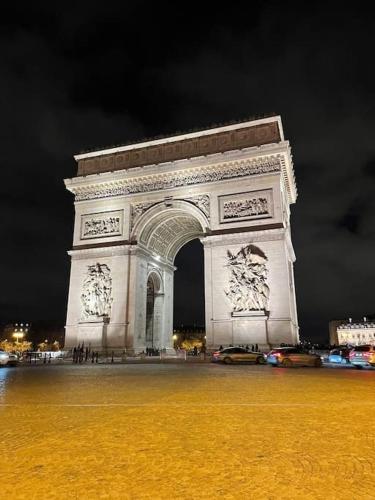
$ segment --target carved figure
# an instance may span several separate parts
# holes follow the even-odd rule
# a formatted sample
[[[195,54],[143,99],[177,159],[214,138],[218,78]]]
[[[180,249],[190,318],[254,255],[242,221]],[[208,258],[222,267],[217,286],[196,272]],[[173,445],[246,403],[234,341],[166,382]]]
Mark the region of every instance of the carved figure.
[[[120,232],[120,217],[116,216],[116,217],[97,218],[93,218],[85,221],[84,226],[83,237],[91,236],[95,236],[111,234]]]
[[[233,254],[228,250],[227,254],[228,258],[228,262],[227,266],[231,271],[231,278],[229,282],[229,289],[225,291],[226,294],[231,303],[234,312],[242,312],[267,309],[269,296],[269,288],[267,284],[267,269],[266,264],[267,258],[259,249],[251,245],[249,245],[240,250],[237,254]]]
[[[227,219],[245,217],[263,215],[269,213],[268,206],[268,201],[266,198],[260,197],[258,198],[250,198],[239,200],[233,200],[224,202],[223,207],[224,211],[223,218]]]
[[[83,316],[86,318],[92,316],[101,317],[106,316],[107,318],[110,314],[112,299],[112,280],[109,267],[105,264],[97,263],[88,267],[87,277],[84,279],[81,297],[81,301],[83,309]]]

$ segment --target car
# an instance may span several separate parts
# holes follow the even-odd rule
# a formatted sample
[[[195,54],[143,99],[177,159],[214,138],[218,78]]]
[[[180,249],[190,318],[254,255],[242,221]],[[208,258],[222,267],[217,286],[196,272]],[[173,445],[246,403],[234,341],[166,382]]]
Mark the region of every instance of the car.
[[[329,353],[328,358],[328,362],[331,363],[349,364],[349,356],[351,349],[345,346],[341,347],[339,347],[331,350]]]
[[[18,357],[16,354],[10,353],[4,351],[0,351],[0,365],[11,366],[16,366],[18,363]]]
[[[268,353],[266,359],[269,364],[274,367],[278,367],[307,366],[322,367],[322,361],[319,355],[315,354],[311,354],[304,350],[299,348],[291,347],[274,348]]]
[[[250,351],[244,348],[240,347],[230,347],[217,351],[212,354],[212,362],[223,362],[226,364],[249,362],[257,364],[265,364],[265,360],[264,355],[260,352]]]
[[[360,345],[355,347],[350,351],[349,358],[350,362],[355,368],[360,369],[364,367],[375,367],[375,345]]]

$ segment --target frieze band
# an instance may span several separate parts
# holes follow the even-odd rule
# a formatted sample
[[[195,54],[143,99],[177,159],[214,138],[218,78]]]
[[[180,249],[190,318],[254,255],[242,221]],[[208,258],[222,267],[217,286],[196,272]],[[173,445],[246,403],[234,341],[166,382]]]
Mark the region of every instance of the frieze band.
[[[270,158],[253,161],[235,162],[218,166],[216,165],[208,167],[196,169],[191,169],[174,173],[162,174],[131,180],[125,179],[114,183],[110,183],[84,188],[73,188],[72,191],[76,193],[76,200],[79,201],[91,199],[104,198],[145,192],[149,192],[218,181],[234,178],[238,178],[253,175],[280,171],[280,159],[277,157]]]

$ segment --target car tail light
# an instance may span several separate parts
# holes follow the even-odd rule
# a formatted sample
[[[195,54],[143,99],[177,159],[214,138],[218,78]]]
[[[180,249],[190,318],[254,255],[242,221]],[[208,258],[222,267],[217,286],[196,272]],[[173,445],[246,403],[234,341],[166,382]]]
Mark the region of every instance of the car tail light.
[[[281,356],[281,353],[277,352],[273,354],[274,356],[279,357]]]
[[[213,353],[213,357],[214,356],[216,357],[220,355],[220,351],[217,351]]]

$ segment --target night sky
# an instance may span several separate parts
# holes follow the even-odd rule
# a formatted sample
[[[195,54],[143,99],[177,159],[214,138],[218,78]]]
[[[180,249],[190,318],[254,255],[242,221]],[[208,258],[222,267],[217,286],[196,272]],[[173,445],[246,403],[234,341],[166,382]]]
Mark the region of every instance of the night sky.
[[[297,301],[302,338],[326,339],[329,318],[361,317],[375,312],[374,275],[375,210],[374,70],[375,25],[373,15],[362,7],[347,9],[341,3],[338,9],[300,2],[300,11],[283,2],[247,2],[243,8],[237,1],[203,11],[209,4],[189,2],[167,7],[158,2],[63,2],[33,2],[26,6],[8,5],[1,10],[0,90],[1,110],[1,269],[0,321],[54,320],[64,325],[69,275],[69,261],[66,251],[72,247],[73,197],[65,188],[62,179],[76,175],[73,154],[92,147],[107,146],[158,135],[198,128],[272,112],[282,115],[285,134],[292,144],[299,197],[292,209],[292,233],[297,259],[295,266]],[[201,279],[203,264],[199,241],[186,246],[177,257],[175,323],[201,323],[203,319]]]

